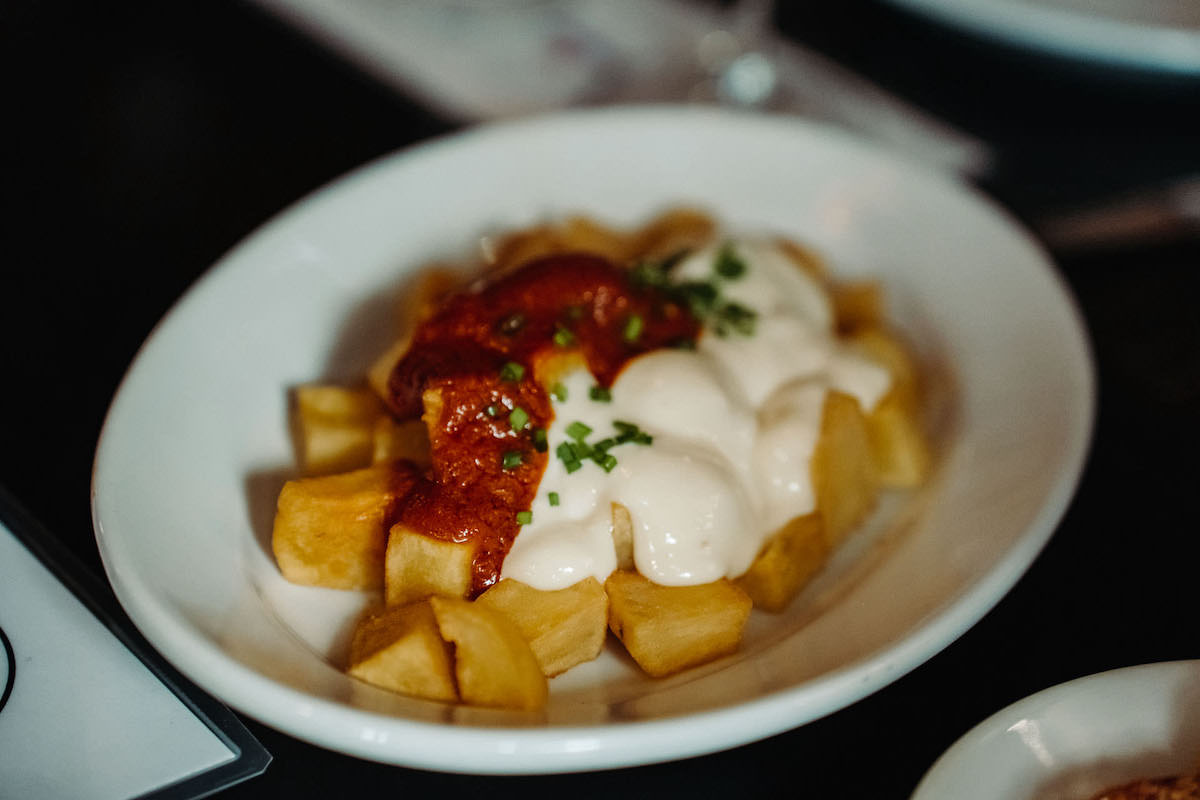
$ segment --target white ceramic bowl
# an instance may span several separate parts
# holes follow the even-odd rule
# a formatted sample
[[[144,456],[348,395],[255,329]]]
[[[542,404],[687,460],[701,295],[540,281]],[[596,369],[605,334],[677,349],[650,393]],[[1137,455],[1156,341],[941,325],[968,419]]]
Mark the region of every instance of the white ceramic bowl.
[[[1088,800],[1105,789],[1138,779],[1193,773],[1200,768],[1200,660],[1143,665],[1111,671],[1071,681],[1030,696],[1002,710],[968,732],[934,764],[913,795],[912,800]]]
[[[832,129],[798,121],[691,108],[654,108],[571,113],[486,127],[418,147],[369,165],[295,205],[240,245],[193,287],[147,340],[113,402],[98,448],[93,489],[94,521],[105,567],[120,601],[147,638],[188,677],[234,707],[301,739],[378,761],[455,771],[548,772],[637,764],[714,751],[773,734],[837,710],[886,685],[951,642],[999,600],[1040,552],[1070,498],[1085,455],[1093,414],[1092,366],[1078,314],[1040,249],[996,208],[953,179],[927,172]],[[359,374],[387,339],[392,304],[407,275],[433,258],[463,253],[483,231],[527,225],[558,213],[582,212],[629,226],[677,203],[700,204],[734,229],[783,232],[815,245],[844,277],[880,277],[890,290],[891,310],[925,357],[941,403],[937,475],[919,496],[890,498],[874,522],[842,548],[823,575],[782,616],[754,615],[738,655],[665,680],[649,680],[614,652],[555,679],[545,713],[521,714],[453,707],[393,695],[347,678],[338,667],[348,625],[368,598],[356,593],[299,587],[282,580],[269,553],[274,496],[293,463],[285,421],[287,388],[300,383]]]

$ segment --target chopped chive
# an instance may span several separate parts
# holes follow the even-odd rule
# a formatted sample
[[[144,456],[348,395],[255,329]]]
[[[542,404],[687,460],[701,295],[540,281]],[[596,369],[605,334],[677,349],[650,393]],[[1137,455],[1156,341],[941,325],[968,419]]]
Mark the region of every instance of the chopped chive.
[[[494,404],[486,407],[485,412],[488,416],[492,417],[496,417],[499,413],[499,408]]]
[[[644,326],[644,322],[641,316],[636,314],[629,317],[623,331],[623,338],[628,343],[635,343],[640,337]]]
[[[502,334],[509,336],[515,335],[525,325],[526,319],[525,315],[520,312],[514,312],[502,318],[497,324],[497,330]]]
[[[556,492],[552,491],[548,493],[548,500],[550,506],[560,506],[560,495]]]
[[[742,276],[746,270],[746,264],[734,251],[732,244],[726,242],[718,252],[714,266],[715,272],[723,278],[732,279]]]
[[[511,382],[519,382],[523,377],[526,369],[521,364],[514,362],[508,362],[501,368],[500,375],[501,380]]]
[[[655,286],[664,286],[668,280],[666,272],[661,265],[651,262],[640,262],[631,269],[630,278],[632,283],[636,286],[646,287]]]
[[[574,421],[566,428],[566,433],[569,437],[578,441],[582,440],[593,431],[591,427],[579,421]]]
[[[532,438],[535,449],[539,452],[546,452],[548,448],[548,442],[546,430],[540,427],[535,427],[532,431]]]
[[[576,342],[576,337],[569,329],[560,326],[555,331],[552,338],[555,345],[563,348],[573,346]]]
[[[618,443],[616,439],[609,437],[592,444],[592,454],[593,458],[602,458],[606,452]]]
[[[606,473],[610,473],[617,464],[617,460],[615,456],[609,454],[605,456],[603,460],[598,462],[600,466]]]
[[[718,311],[720,322],[745,336],[753,335],[758,313],[737,303],[730,302],[724,304]]]
[[[523,463],[523,454],[519,451],[506,451],[502,457],[502,467],[506,470],[512,470],[519,466]]]
[[[558,402],[563,402],[567,400],[568,395],[566,386],[561,382],[556,382],[552,388],[551,393]]]
[[[614,420],[613,425],[618,432],[617,441],[626,441],[634,437],[639,432],[639,425],[618,420]]]
[[[563,442],[557,447],[555,452],[557,457],[564,461],[577,460],[569,443]]]
[[[589,396],[593,401],[602,402],[611,402],[612,398],[611,391],[607,388],[597,385],[590,388],[589,392]]]
[[[634,443],[642,445],[651,445],[653,442],[653,436],[643,432],[639,432],[631,439]]]
[[[572,473],[576,471],[582,467],[581,461],[577,460],[573,460],[569,461],[564,461],[564,465],[568,473],[568,474]]]
[[[679,284],[677,290],[682,296],[693,316],[698,319],[702,320],[711,314],[719,293],[715,286],[708,282],[699,282],[693,281]]]
[[[533,516],[531,511],[527,510],[523,511],[517,512],[516,516],[516,520],[519,525],[527,525],[532,523]]]
[[[592,448],[585,442],[580,441],[567,443],[571,452],[573,460],[582,460],[591,456]]]
[[[529,421],[529,417],[528,413],[518,406],[510,412],[509,419],[510,424],[513,431],[519,431],[525,428]]]

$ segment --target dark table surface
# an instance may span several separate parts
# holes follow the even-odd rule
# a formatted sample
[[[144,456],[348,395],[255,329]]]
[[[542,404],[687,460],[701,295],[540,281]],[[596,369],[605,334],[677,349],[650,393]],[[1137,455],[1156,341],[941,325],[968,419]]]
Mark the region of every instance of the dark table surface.
[[[4,242],[0,480],[97,574],[101,572],[89,518],[88,491],[93,449],[108,402],[143,337],[205,268],[268,217],[346,170],[389,151],[460,127],[383,88],[250,6],[229,2],[92,4],[15,2],[0,11],[5,93]],[[1197,484],[1200,476],[1200,241],[1182,238],[1090,252],[1054,252],[1057,267],[1079,299],[1093,342],[1099,376],[1099,414],[1092,451],[1076,497],[1051,542],[1012,592],[976,626],[940,654],[881,692],[824,719],[757,743],[702,758],[599,774],[517,778],[442,775],[368,763],[310,746],[248,719],[247,724],[276,758],[267,773],[224,796],[341,796],[349,787],[435,793],[568,791],[581,798],[632,790],[672,797],[723,792],[773,795],[802,786],[814,796],[905,797],[942,750],[977,722],[1025,695],[1072,678],[1131,664],[1200,657]],[[1163,177],[1200,173],[1200,81],[1072,63],[963,37],[873,2],[788,6],[780,15],[785,30],[997,147],[1000,168],[981,185],[1021,218]]]

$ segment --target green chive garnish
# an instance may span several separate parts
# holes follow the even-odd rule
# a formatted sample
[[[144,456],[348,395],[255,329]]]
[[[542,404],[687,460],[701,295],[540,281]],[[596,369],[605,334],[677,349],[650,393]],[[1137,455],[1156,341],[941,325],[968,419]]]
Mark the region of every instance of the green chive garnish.
[[[640,338],[644,325],[643,318],[636,314],[629,317],[623,331],[623,338],[628,343],[634,343]]]
[[[556,382],[552,388],[551,393],[558,402],[563,402],[567,400],[568,395],[566,386],[561,382]]]
[[[593,431],[591,427],[579,421],[574,421],[566,428],[566,433],[569,437],[578,441],[582,441],[585,437]]]
[[[589,389],[589,396],[593,401],[602,402],[611,402],[612,398],[610,389],[597,385]]]
[[[485,408],[485,412],[488,416],[492,417],[496,417],[499,413],[499,408],[495,405],[490,405]]]
[[[565,348],[574,345],[576,341],[575,335],[569,330],[563,327],[558,327],[553,335],[553,341],[556,346]]]
[[[557,492],[552,491],[548,493],[548,500],[550,506],[560,506],[560,498]]]
[[[516,520],[519,525],[524,525],[531,524],[533,518],[532,511],[522,511],[516,513]]]
[[[582,463],[578,460],[573,460],[569,461],[564,461],[564,465],[568,473],[568,474],[572,473],[576,471],[582,467]]]
[[[508,362],[501,368],[500,375],[501,380],[511,382],[519,382],[523,377],[526,369],[521,364],[514,362]]]
[[[510,413],[509,418],[510,424],[513,431],[520,431],[529,423],[529,414],[520,407],[515,407]]]
[[[606,473],[610,473],[617,464],[617,458],[610,454],[605,456],[603,460],[598,462],[601,467]]]
[[[734,251],[731,244],[726,243],[718,253],[714,266],[716,273],[723,278],[732,279],[742,276],[746,270],[746,264]]]
[[[540,427],[535,427],[532,431],[532,438],[535,449],[539,452],[546,452],[548,448],[548,442],[546,430]]]
[[[512,470],[519,466],[523,463],[523,454],[519,451],[506,451],[502,457],[502,467],[506,470]]]

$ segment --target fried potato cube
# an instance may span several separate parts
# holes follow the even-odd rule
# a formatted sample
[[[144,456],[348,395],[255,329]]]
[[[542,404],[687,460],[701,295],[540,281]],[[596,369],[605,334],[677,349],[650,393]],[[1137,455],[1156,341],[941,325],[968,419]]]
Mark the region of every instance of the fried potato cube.
[[[856,398],[837,391],[831,391],[826,395],[819,438],[811,460],[811,470],[818,511],[823,515],[825,538],[831,546],[835,545],[868,514],[875,504],[880,483],[878,469],[869,436],[867,423]]]
[[[824,565],[831,548],[825,536],[821,515],[815,512],[792,519],[769,539],[746,573],[735,580],[736,585],[748,594],[756,607],[772,612],[783,611],[795,596]]]
[[[398,422],[385,415],[377,420],[374,429],[374,446],[373,459],[374,463],[380,463],[401,460],[407,460],[420,467],[428,467],[431,461],[431,447],[427,427],[422,419],[414,419]]]
[[[897,488],[910,488],[920,485],[928,475],[932,462],[932,449],[921,423],[919,372],[915,361],[907,348],[897,336],[878,326],[870,326],[856,332],[850,339],[852,347],[858,352],[888,370],[892,380],[892,388],[867,416],[868,433],[879,470],[882,485]]]
[[[413,478],[412,469],[401,465],[386,464],[341,474],[288,481],[279,494],[271,544],[283,577],[295,583],[343,589],[376,589],[382,585],[385,549],[387,540],[386,519],[396,499],[409,491]]]
[[[607,635],[608,599],[601,584],[592,576],[566,588],[553,591],[539,590],[512,579],[501,580],[478,597],[476,603],[500,612],[514,624],[528,643],[543,673],[548,677],[553,677],[580,663],[594,659],[599,655]]]
[[[629,258],[631,242],[628,236],[605,226],[587,217],[575,216],[567,219],[563,224],[559,232],[560,241],[559,245],[563,251],[594,253],[616,264],[622,264]]]
[[[669,258],[684,250],[698,249],[712,240],[717,227],[710,216],[699,210],[686,208],[668,209],[632,234],[629,253],[630,259],[654,261]]]
[[[389,384],[390,377],[396,365],[408,351],[411,345],[411,338],[406,336],[399,339],[395,342],[374,361],[367,371],[367,382],[370,387],[381,400],[386,403],[390,395]]]
[[[586,360],[581,350],[575,348],[567,349],[556,347],[547,347],[534,353],[531,360],[534,377],[546,391],[551,391],[556,383],[564,379],[569,373],[579,370],[586,369]]]
[[[390,606],[412,603],[435,595],[458,598],[465,597],[470,590],[475,550],[474,544],[441,540],[424,535],[401,524],[392,527],[387,537],[384,570],[385,603]]]
[[[635,570],[633,525],[631,514],[626,506],[613,502],[611,506],[611,524],[612,536],[617,559],[617,570]]]
[[[790,260],[817,282],[823,285],[829,285],[830,281],[828,268],[823,258],[815,251],[791,239],[785,238],[777,238],[776,244]]]
[[[898,394],[888,393],[867,418],[869,438],[880,475],[882,485],[895,488],[911,488],[921,485],[929,474],[932,462],[931,446],[915,414],[903,403]]]
[[[909,349],[898,336],[878,325],[872,325],[856,330],[847,340],[852,349],[887,370],[892,379],[892,388],[902,405],[916,412],[920,404],[919,368]]]
[[[880,284],[874,281],[858,281],[838,284],[832,287],[831,295],[838,331],[844,334],[880,325],[885,317],[885,299],[883,290]]]
[[[454,644],[456,680],[461,701],[472,705],[527,710],[539,710],[545,705],[548,694],[547,682],[529,645],[514,624],[500,612],[486,606],[455,598],[433,597],[430,601],[442,638]]]
[[[350,388],[328,385],[312,385],[295,388],[293,423],[299,462],[305,475],[321,475],[347,471],[371,465],[374,448],[374,433],[376,421],[384,416],[384,408],[378,398],[367,388]]]
[[[489,252],[484,254],[493,272],[504,272],[539,258],[563,252],[560,233],[550,226],[540,226],[509,234],[494,242]]]
[[[727,579],[694,586],[665,586],[656,584],[636,572],[616,571],[604,582],[609,599],[609,626],[638,665],[651,677],[661,677],[710,661],[734,651],[740,644],[743,629],[752,606],[751,597]]]
[[[407,695],[453,703],[459,699],[454,676],[453,649],[443,640],[430,602],[371,610],[361,618],[353,635],[350,652],[348,673],[354,677],[377,686]]]

